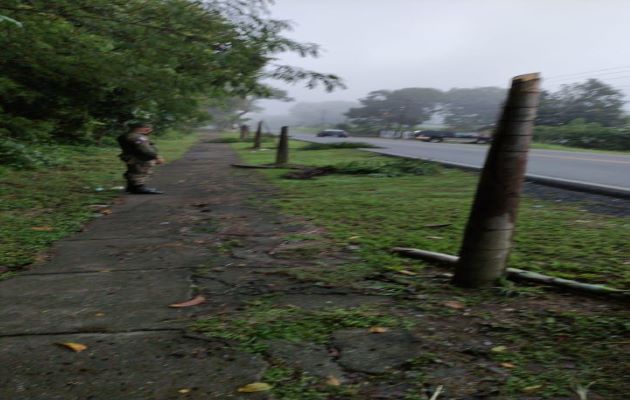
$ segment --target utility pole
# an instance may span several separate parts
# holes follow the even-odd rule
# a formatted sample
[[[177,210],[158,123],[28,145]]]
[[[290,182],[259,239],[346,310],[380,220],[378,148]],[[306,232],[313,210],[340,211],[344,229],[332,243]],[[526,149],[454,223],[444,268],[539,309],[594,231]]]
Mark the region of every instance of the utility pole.
[[[474,202],[465,232],[461,250],[453,281],[456,285],[464,287],[478,287],[491,285],[504,274],[512,242],[516,222],[518,206],[527,163],[529,146],[531,139],[539,101],[540,74],[535,73],[513,77],[511,88],[481,174]]]

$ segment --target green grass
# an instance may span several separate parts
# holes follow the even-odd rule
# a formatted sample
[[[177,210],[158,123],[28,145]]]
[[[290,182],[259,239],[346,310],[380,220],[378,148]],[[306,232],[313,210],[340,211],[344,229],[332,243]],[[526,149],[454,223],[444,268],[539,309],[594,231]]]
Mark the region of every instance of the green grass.
[[[267,349],[267,340],[279,339],[297,342],[327,343],[331,333],[337,330],[353,328],[368,328],[374,326],[397,326],[397,318],[383,314],[376,309],[367,307],[347,309],[337,308],[311,311],[292,306],[275,306],[268,301],[259,301],[252,304],[245,310],[237,314],[231,314],[226,316],[204,318],[197,320],[193,328],[209,337],[235,341],[244,349],[257,353]]]
[[[606,154],[617,155],[630,155],[630,151],[623,151],[603,150],[582,148],[565,146],[561,145],[544,143],[539,143],[535,142],[531,144],[531,148],[535,149],[550,150],[566,151],[573,152],[585,152]]]
[[[331,175],[308,181],[282,179],[283,170],[272,170],[263,172],[274,184],[284,189],[284,196],[278,204],[289,214],[310,218],[326,228],[331,239],[341,246],[351,243],[359,247],[364,262],[347,266],[348,280],[356,279],[361,273],[368,275],[386,266],[409,265],[409,261],[390,255],[387,250],[394,246],[414,247],[457,255],[475,190],[478,175],[452,169],[440,169],[439,174],[420,176],[382,177],[343,175]],[[616,217],[586,212],[580,205],[564,205],[526,197],[521,204],[514,249],[511,257],[510,266],[593,283],[602,283],[625,289],[630,288],[630,253],[627,242],[630,232],[630,218]],[[291,151],[290,162],[295,164],[321,166],[354,162],[375,162],[392,159],[350,149],[311,152]],[[245,144],[234,144],[247,163],[271,163],[274,151],[248,152]],[[296,150],[307,145],[301,142],[290,142],[291,149]],[[442,228],[431,228],[435,224],[451,224]]]
[[[16,170],[4,167],[0,169],[0,266],[15,269],[33,262],[39,252],[46,249],[54,241],[62,238],[80,229],[83,224],[95,216],[95,210],[90,205],[110,203],[112,199],[120,194],[119,187],[125,184],[122,177],[124,166],[117,156],[121,152],[117,147],[58,146],[54,149],[57,157],[64,160],[60,166],[30,170]],[[183,135],[174,133],[156,140],[160,152],[167,161],[172,161],[180,157],[199,137],[193,134]]]

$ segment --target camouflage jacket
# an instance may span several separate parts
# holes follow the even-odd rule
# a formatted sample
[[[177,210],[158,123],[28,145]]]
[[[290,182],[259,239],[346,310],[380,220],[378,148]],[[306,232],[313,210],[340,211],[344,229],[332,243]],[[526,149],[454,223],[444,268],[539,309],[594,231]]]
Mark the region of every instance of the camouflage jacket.
[[[119,136],[117,139],[122,151],[120,158],[126,161],[133,159],[143,161],[148,161],[158,159],[158,150],[149,139],[146,135],[139,133],[129,132]]]

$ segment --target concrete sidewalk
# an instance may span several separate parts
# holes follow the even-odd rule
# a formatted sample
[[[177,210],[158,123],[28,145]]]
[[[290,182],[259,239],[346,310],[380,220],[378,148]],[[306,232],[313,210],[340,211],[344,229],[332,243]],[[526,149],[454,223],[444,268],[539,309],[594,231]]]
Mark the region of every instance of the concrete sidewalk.
[[[161,196],[123,196],[112,209],[113,213],[95,221],[74,236],[56,243],[50,260],[0,284],[0,400],[23,399],[168,399],[182,396],[179,390],[189,391],[185,398],[214,399],[238,398],[236,388],[260,379],[266,364],[256,356],[235,351],[217,343],[184,337],[195,308],[169,309],[169,304],[185,301],[195,295],[195,271],[212,265],[212,244],[229,236],[250,233],[250,226],[256,226],[272,236],[276,225],[257,224],[259,213],[241,204],[255,191],[264,192],[251,180],[228,167],[236,158],[227,145],[207,144],[207,138],[181,159],[158,170],[152,184],[167,192]],[[87,345],[88,349],[77,354],[56,344],[62,342],[75,342]],[[227,219],[227,224],[218,225],[221,219]]]

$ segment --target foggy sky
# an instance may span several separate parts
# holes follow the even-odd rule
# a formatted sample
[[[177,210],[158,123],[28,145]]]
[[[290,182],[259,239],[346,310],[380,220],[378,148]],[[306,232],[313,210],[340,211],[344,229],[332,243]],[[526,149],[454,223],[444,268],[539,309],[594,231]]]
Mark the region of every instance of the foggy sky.
[[[290,86],[274,81],[273,86],[285,89],[298,101],[357,100],[373,90],[409,87],[432,87],[445,90],[454,87],[507,86],[511,77],[524,73],[542,72],[545,88],[556,89],[559,84],[585,80],[588,76],[598,78],[630,93],[630,0],[277,0],[270,10],[272,18],[294,21],[295,30],[286,34],[294,40],[319,43],[323,50],[319,58],[304,58],[290,54],[281,54],[276,62],[339,75],[349,88],[327,94],[323,89],[307,90],[300,84]],[[261,105],[267,109],[266,114],[281,114],[292,104],[265,100]],[[589,74],[578,74],[589,71],[600,71]]]

